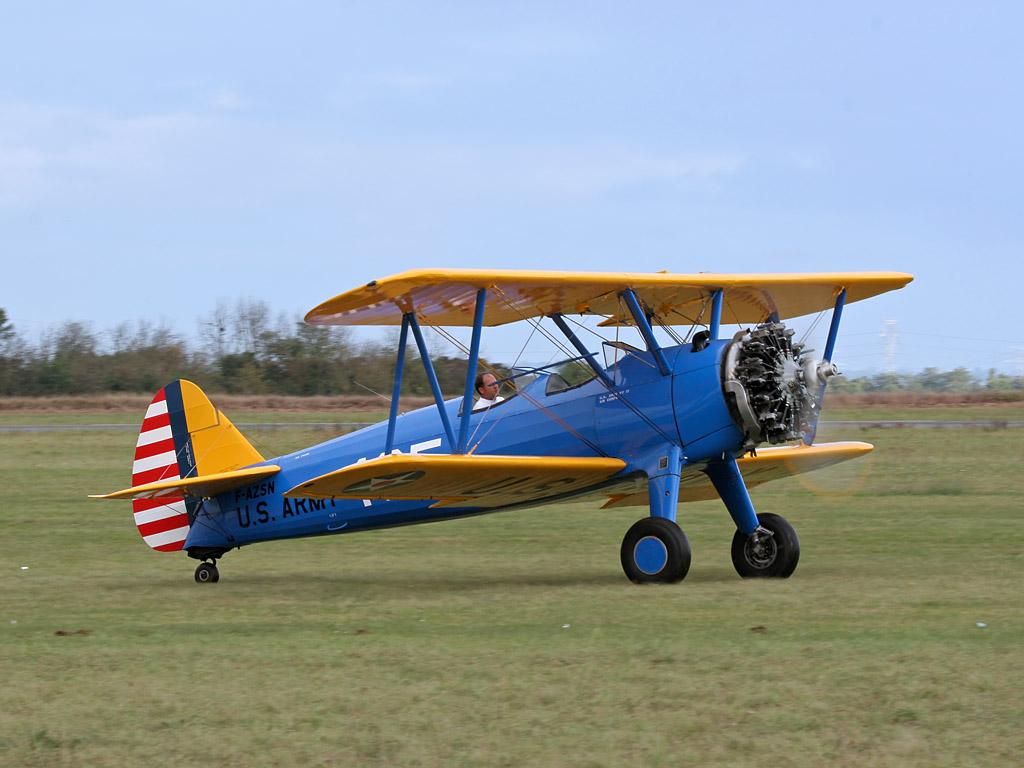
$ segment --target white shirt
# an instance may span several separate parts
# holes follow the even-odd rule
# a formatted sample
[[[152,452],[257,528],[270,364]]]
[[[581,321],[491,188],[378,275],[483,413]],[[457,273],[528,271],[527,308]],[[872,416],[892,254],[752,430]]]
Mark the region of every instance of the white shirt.
[[[473,411],[483,410],[503,401],[503,397],[499,395],[493,400],[484,399],[482,398],[477,401],[473,408]]]

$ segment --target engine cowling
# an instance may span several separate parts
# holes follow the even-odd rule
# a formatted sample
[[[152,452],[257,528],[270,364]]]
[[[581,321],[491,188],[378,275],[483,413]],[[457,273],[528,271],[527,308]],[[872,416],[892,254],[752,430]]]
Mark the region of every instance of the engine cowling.
[[[794,332],[779,321],[738,332],[726,349],[722,367],[723,387],[730,410],[737,425],[745,434],[748,448],[763,443],[777,444],[801,439],[814,423],[820,406],[819,398],[825,381],[839,372],[832,363],[805,357],[803,345],[791,343]]]

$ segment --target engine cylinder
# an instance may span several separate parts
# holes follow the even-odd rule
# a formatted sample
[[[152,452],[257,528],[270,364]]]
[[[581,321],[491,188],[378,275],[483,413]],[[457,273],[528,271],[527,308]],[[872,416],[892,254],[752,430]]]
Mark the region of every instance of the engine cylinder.
[[[748,448],[763,443],[777,444],[801,439],[814,423],[820,404],[819,399],[826,379],[839,371],[829,362],[822,362],[803,356],[803,345],[791,343],[794,331],[780,322],[772,322],[738,332],[726,350],[722,368],[722,384],[733,418],[746,437]]]

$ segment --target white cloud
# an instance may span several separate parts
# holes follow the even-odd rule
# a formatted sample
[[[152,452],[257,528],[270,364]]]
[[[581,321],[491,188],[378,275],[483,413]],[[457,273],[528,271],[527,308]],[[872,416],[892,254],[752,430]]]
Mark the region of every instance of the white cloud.
[[[268,199],[296,190],[314,193],[368,194],[378,197],[430,200],[485,196],[489,198],[560,202],[598,197],[620,189],[654,184],[713,185],[741,173],[749,160],[741,151],[643,147],[629,142],[549,143],[428,141],[412,137],[386,140],[358,135],[318,143],[277,131],[288,127],[237,123],[234,118],[186,112],[126,115],[66,105],[0,103],[0,206],[13,207],[43,200],[133,199],[143,186],[149,194],[162,194],[183,180],[187,194],[199,193],[196,180],[201,178],[204,191],[216,186],[221,197],[259,184],[259,178],[274,177],[273,189],[264,195]],[[393,73],[379,76],[398,88],[427,89],[438,83],[431,77]],[[224,89],[215,96],[227,108],[245,103],[236,92]]]
[[[595,41],[576,34],[565,32],[561,33],[542,28],[533,27],[528,29],[515,30],[499,34],[483,35],[462,38],[459,42],[463,47],[475,53],[514,58],[531,58],[550,55],[575,55],[595,53],[600,47]]]
[[[365,79],[370,85],[387,87],[405,91],[415,91],[435,89],[443,85],[444,81],[438,77],[417,72],[401,71],[388,71],[370,75]]]
[[[600,195],[621,187],[658,182],[699,183],[739,174],[748,160],[744,154],[736,151],[660,151],[608,145],[574,146],[514,146],[465,147],[410,145],[381,146],[351,143],[314,146],[308,144],[294,149],[295,170],[303,183],[330,183],[338,179],[361,179],[360,184],[377,183],[394,194],[465,194],[470,193],[555,198],[574,198]]]
[[[235,90],[228,88],[220,88],[214,93],[212,102],[215,107],[219,109],[231,111],[243,109],[249,106],[247,101]]]
[[[176,161],[219,130],[216,121],[189,113],[119,116],[95,110],[61,105],[10,103],[0,105],[0,205],[13,206],[36,201],[43,197],[73,197],[83,193],[90,194],[123,180],[172,173],[179,166]]]
[[[624,147],[596,147],[514,152],[496,159],[513,182],[570,195],[597,195],[621,187],[654,182],[675,182],[698,181],[735,174],[744,166],[745,158],[741,153],[719,152],[708,153],[677,151],[660,152]]]
[[[439,76],[425,72],[406,70],[381,70],[369,72],[346,74],[340,78],[338,84],[326,98],[333,106],[348,109],[364,109],[366,105],[381,101],[419,101],[426,97],[430,97],[448,85],[449,81]]]

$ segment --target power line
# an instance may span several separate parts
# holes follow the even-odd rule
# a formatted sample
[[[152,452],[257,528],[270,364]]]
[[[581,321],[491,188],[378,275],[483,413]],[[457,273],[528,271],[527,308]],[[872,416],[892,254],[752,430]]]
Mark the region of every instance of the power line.
[[[939,334],[921,333],[906,331],[901,331],[902,335],[909,336],[971,341],[1011,344],[1019,340],[991,339],[972,337],[963,337],[944,334]],[[843,337],[866,336],[874,336],[875,332],[858,332],[842,334]],[[888,322],[896,322],[894,321],[885,321]]]

